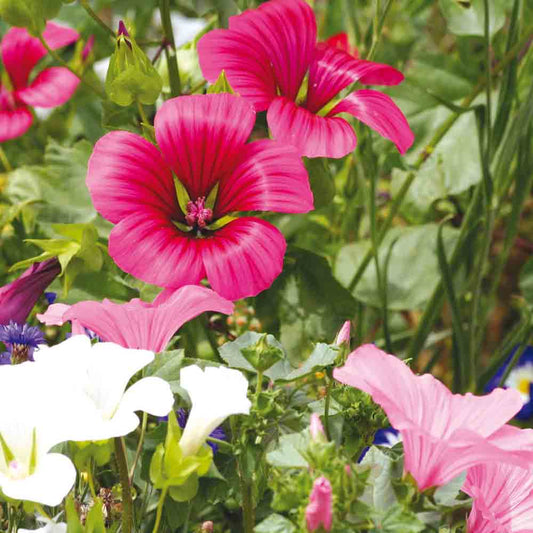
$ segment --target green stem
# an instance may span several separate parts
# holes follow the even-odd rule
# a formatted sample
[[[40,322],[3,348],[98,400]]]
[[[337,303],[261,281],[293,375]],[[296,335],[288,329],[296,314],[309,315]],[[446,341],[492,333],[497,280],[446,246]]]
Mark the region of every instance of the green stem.
[[[99,88],[90,83],[86,80],[67,63],[55,50],[51,49],[41,33],[38,37],[41,43],[54,60],[65,68],[67,69],[79,79],[81,83],[97,94],[100,98],[105,100],[106,96],[104,92]]]
[[[326,370],[326,390],[324,410],[324,427],[327,438],[331,441],[330,428],[329,419],[329,415],[331,399],[331,381]]]
[[[253,486],[249,479],[246,478],[239,460],[238,462],[239,466],[239,475],[242,497],[243,527],[243,533],[253,533],[255,526],[255,515],[253,501]]]
[[[115,437],[114,441],[115,447],[115,455],[117,463],[122,491],[122,501],[123,505],[122,520],[122,533],[131,533],[133,525],[133,504],[130,483],[128,473],[128,468],[125,451],[125,446],[123,438],[119,437]]]
[[[171,97],[176,97],[181,95],[181,84],[177,59],[174,36],[171,21],[169,0],[160,0],[160,11],[166,45],[165,48],[171,93]]]
[[[0,160],[2,164],[7,172],[11,172],[13,169],[7,157],[7,156],[1,146],[0,147]]]
[[[139,100],[137,100],[137,105],[139,113],[142,123],[149,126],[150,125],[149,121],[147,117],[143,106]]]
[[[116,36],[115,32],[101,19],[91,7],[88,0],[80,0],[81,5],[89,15],[105,32],[109,34],[112,39],[115,40]]]
[[[190,500],[188,503],[187,512],[184,524],[183,523],[182,533],[188,533],[189,525],[190,518],[192,509],[192,503]]]
[[[416,176],[416,172],[420,169],[442,139],[455,123],[461,114],[453,112],[442,124],[435,133],[428,145],[422,150],[413,166],[413,170],[407,176],[391,205],[387,216],[378,234],[378,244],[380,244],[390,228],[394,219],[399,212],[402,204]],[[494,69],[493,74],[497,74],[509,63],[514,60],[515,57],[529,41],[533,27],[530,27],[525,33],[525,37],[507,53],[500,63]],[[372,259],[372,251],[370,248],[363,258],[348,287],[351,292],[355,289]],[[461,103],[461,107],[468,107],[480,93],[484,87],[485,81],[481,81],[467,97]]]
[[[262,390],[263,372],[258,370],[257,373],[257,379],[255,395],[254,401],[256,406],[257,406],[260,394]]]
[[[90,491],[93,498],[93,499],[96,498],[96,493],[93,476],[92,472],[93,468],[93,465],[91,460],[91,463],[87,472],[87,479]]]
[[[35,507],[41,515],[49,520],[51,520],[51,518],[47,512],[46,512],[41,504],[34,502]]]
[[[207,437],[206,441],[216,444],[219,448],[223,448],[227,450],[231,453],[233,451],[233,447],[232,444],[228,443],[228,442],[211,437]]]
[[[157,533],[159,529],[161,521],[162,516],[162,512],[168,489],[167,485],[162,489],[158,503],[156,514],[156,519],[154,527],[152,533]]]
[[[135,456],[129,475],[130,484],[132,484],[135,471],[138,461],[142,452],[142,449],[147,426],[148,414],[144,411],[143,415],[141,427],[141,432]]]

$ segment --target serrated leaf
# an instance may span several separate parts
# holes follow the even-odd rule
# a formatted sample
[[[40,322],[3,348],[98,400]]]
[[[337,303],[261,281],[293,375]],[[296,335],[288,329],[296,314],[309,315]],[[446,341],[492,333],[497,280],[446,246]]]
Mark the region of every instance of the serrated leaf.
[[[307,429],[302,432],[284,435],[280,437],[278,445],[275,449],[267,453],[266,457],[269,464],[276,467],[291,468],[307,468],[309,465],[304,456],[305,451],[308,447],[309,443],[309,433]]]
[[[297,529],[295,525],[288,519],[281,515],[275,513],[270,515],[256,526],[255,525],[254,532],[257,533],[296,533]]]

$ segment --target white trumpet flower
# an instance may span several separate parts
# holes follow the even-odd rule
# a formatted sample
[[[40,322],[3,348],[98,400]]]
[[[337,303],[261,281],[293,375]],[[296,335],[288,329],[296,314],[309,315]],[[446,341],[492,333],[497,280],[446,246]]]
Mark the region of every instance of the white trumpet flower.
[[[228,416],[235,414],[249,414],[251,404],[247,397],[248,382],[242,373],[236,370],[223,367],[208,367],[204,370],[194,364],[180,370],[180,384],[188,393],[192,403],[192,407],[180,441],[180,447],[184,456],[196,454],[213,430],[219,426]]]
[[[63,523],[57,523],[56,521],[57,517],[51,520],[45,517],[38,517],[37,521],[45,525],[40,528],[35,530],[19,529],[17,533],[67,533],[67,524]]]

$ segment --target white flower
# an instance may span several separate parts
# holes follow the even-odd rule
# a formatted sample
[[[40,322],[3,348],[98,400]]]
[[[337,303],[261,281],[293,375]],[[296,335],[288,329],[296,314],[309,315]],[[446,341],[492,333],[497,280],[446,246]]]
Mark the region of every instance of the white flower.
[[[0,366],[0,404],[3,408],[0,412],[0,487],[6,496],[18,500],[26,500],[53,506],[60,504],[73,485],[76,477],[76,472],[73,464],[67,457],[56,453],[48,453],[51,448],[64,440],[64,433],[62,412],[65,402],[60,389],[49,382],[34,363],[28,362],[13,366]]]
[[[67,524],[63,523],[56,523],[57,516],[53,520],[43,517],[38,517],[37,520],[45,525],[43,527],[35,530],[19,529],[17,533],[67,533]]]
[[[172,408],[174,401],[169,384],[160,378],[150,377],[141,379],[125,390],[131,378],[154,359],[154,353],[144,350],[129,349],[112,343],[97,343],[93,345],[87,336],[77,335],[53,347],[35,352],[35,366],[41,368],[63,387],[67,389],[65,401],[69,403],[70,424],[65,428],[68,433],[67,440],[100,440],[127,435],[139,425],[139,419],[134,411],[144,411],[156,416],[166,416]]]
[[[193,365],[180,370],[180,384],[188,393],[192,403],[192,407],[180,443],[181,450],[185,456],[195,454],[199,449],[213,430],[217,427],[229,416],[233,414],[249,414],[251,404],[247,397],[248,382],[242,373],[236,370],[223,367],[207,367],[203,372],[199,366]]]

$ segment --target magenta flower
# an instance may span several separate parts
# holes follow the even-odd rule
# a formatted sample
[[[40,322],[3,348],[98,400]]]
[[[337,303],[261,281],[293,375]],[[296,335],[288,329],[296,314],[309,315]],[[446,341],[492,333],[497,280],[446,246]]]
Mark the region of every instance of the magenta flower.
[[[105,218],[116,224],[109,238],[109,253],[123,270],[149,283],[169,288],[198,283],[206,276],[213,289],[224,297],[232,300],[255,295],[267,288],[281,272],[286,245],[283,235],[270,223],[252,216],[234,217],[233,213],[241,211],[274,211],[288,213],[308,212],[314,206],[306,171],[296,151],[290,146],[264,139],[246,144],[255,122],[255,112],[244,99],[228,94],[211,95],[178,97],[165,102],[155,117],[155,133],[160,150],[140,136],[126,132],[111,132],[98,141],[89,162],[87,184],[96,208]],[[178,202],[176,188],[186,191],[187,199]]]
[[[325,531],[330,531],[332,526],[332,488],[328,479],[324,477],[320,477],[314,481],[313,488],[310,495],[309,503],[306,509],[306,518],[307,528],[310,533],[318,530],[321,525]]]
[[[469,470],[462,490],[473,498],[473,507],[468,519],[468,533],[533,533],[533,477],[530,470],[506,464],[493,463],[475,466]]]
[[[420,490],[444,484],[472,466],[489,461],[503,462],[525,467],[533,458],[533,430],[521,430],[505,424],[522,408],[521,394],[511,389],[496,389],[486,396],[478,397],[469,393],[465,395],[453,394],[439,381],[429,374],[417,377],[403,361],[378,349],[373,345],[363,345],[350,354],[344,367],[335,369],[333,375],[339,381],[365,391],[384,409],[392,426],[401,432],[405,452],[404,468],[417,482]]]
[[[37,301],[46,288],[60,272],[61,268],[57,259],[51,259],[40,263],[35,263],[29,268],[18,278],[12,282],[0,288],[0,324],[7,324],[11,321],[22,325],[26,320]]]
[[[357,140],[354,130],[348,122],[336,115],[348,113],[378,132],[382,136],[394,142],[403,155],[411,145],[414,138],[405,117],[389,96],[374,90],[358,90],[336,103],[335,99],[340,92],[357,82],[362,84],[395,85],[403,81],[403,74],[389,66],[357,59],[337,46],[326,43],[317,43],[317,27],[313,9],[303,0],[272,0],[256,8],[230,18],[229,29],[213,30],[198,40],[198,50],[201,68],[206,79],[213,84],[223,69],[233,89],[252,103],[257,111],[267,110],[267,121],[274,138],[280,142],[294,144],[304,156],[341,158],[355,149]]]
[[[1,77],[0,90],[0,143],[23,135],[31,126],[34,119],[29,107],[53,108],[63,104],[71,98],[79,83],[79,78],[64,67],[50,67],[43,70],[30,82],[30,75],[37,64],[48,52],[38,38],[31,36],[26,29],[13,27],[5,35],[0,45],[5,74]],[[55,50],[75,42],[80,36],[75,30],[48,21],[43,34],[46,43]]]
[[[351,47],[348,34],[345,32],[341,32],[330,37],[326,39],[326,43],[332,46],[339,48],[344,51],[348,53],[357,59],[359,57],[359,53],[357,47]]]
[[[221,297],[210,289],[198,286],[186,286],[174,291],[164,291],[151,304],[135,298],[126,304],[116,304],[106,299],[102,302],[85,301],[69,306],[62,304],[54,304],[43,314],[37,316],[40,321],[48,325],[61,325],[70,320],[74,328],[86,328],[94,333],[105,342],[112,342],[127,348],[142,349],[158,352],[163,351],[174,334],[184,323],[207,311],[212,311],[228,314],[233,312],[233,303]]]

